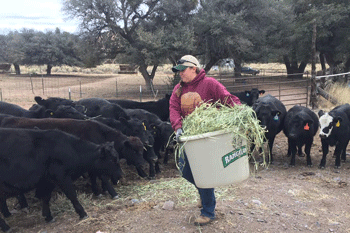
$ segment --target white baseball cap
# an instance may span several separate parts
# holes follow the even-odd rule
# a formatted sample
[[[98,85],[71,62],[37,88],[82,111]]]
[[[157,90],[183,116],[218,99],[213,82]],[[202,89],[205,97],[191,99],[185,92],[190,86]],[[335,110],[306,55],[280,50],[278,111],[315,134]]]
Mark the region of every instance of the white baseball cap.
[[[177,66],[172,67],[172,71],[175,72],[183,71],[184,70],[188,67],[199,67],[199,63],[197,59],[194,56],[190,55],[186,55],[182,57],[181,58],[178,62],[177,60]]]

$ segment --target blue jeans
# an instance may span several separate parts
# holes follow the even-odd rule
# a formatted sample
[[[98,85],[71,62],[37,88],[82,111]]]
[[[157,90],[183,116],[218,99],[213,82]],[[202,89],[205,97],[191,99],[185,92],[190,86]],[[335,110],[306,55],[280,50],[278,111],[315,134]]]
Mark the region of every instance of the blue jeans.
[[[202,203],[201,215],[204,216],[214,219],[215,217],[215,211],[216,201],[215,197],[214,188],[205,188],[207,189],[197,187],[194,181],[193,175],[190,167],[189,164],[186,153],[184,151],[184,159],[180,157],[179,160],[179,167],[182,172],[182,177],[184,178],[191,183],[195,185],[198,190]]]

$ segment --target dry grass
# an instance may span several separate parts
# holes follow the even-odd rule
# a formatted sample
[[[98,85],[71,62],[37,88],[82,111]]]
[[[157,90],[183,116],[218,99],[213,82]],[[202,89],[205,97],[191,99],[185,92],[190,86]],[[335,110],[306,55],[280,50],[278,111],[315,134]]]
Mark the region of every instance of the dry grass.
[[[337,105],[345,104],[346,103],[350,103],[350,89],[348,85],[346,84],[335,83],[335,84],[330,87],[329,90],[329,94],[335,98],[336,100],[337,98],[338,103]],[[328,111],[335,107],[335,105],[321,97],[319,102],[320,106],[319,108],[323,109],[327,111]]]

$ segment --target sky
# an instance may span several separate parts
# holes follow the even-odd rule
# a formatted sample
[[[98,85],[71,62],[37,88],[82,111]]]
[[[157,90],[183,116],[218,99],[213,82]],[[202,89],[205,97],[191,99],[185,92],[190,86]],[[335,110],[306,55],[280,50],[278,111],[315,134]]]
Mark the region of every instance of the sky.
[[[61,3],[65,0],[5,0],[7,1],[2,1],[0,9],[0,34],[6,34],[10,31],[19,30],[23,28],[32,29],[39,31],[53,30],[57,28],[57,27],[64,31],[72,33],[77,33],[78,29],[78,22],[73,20],[68,20],[66,15],[61,10],[63,4]]]

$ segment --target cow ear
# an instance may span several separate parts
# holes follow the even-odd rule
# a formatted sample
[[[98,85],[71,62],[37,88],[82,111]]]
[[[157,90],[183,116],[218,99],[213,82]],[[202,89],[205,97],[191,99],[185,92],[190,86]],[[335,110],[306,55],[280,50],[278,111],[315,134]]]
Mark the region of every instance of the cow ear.
[[[115,150],[114,149],[114,142],[107,142],[103,144],[102,143],[100,150],[101,154],[100,152],[100,157],[101,159],[105,159],[110,156],[117,157],[117,154]]]
[[[259,93],[261,95],[263,95],[265,92],[265,90],[260,90]]]
[[[334,123],[336,127],[340,127],[342,120],[343,120],[342,117],[338,116],[339,117],[335,117],[333,121],[333,123]]]
[[[326,113],[322,110],[319,110],[318,115],[320,117]]]
[[[39,105],[45,105],[45,100],[44,100],[39,96],[35,96],[34,99]]]

